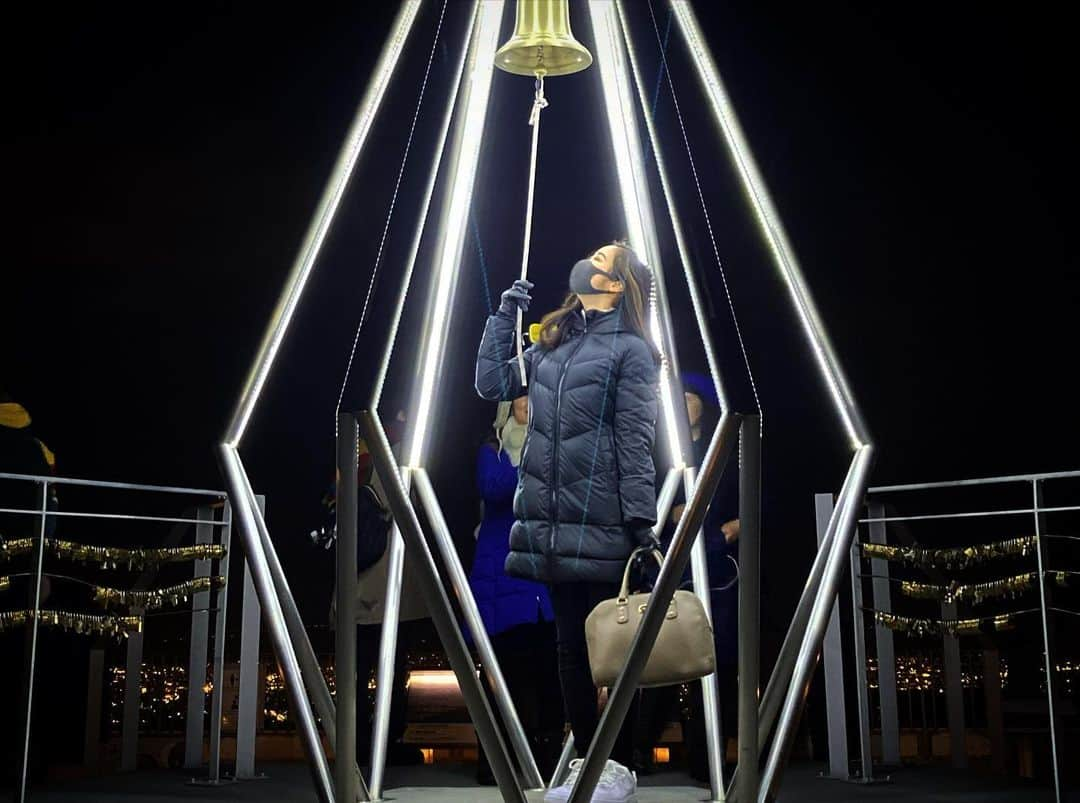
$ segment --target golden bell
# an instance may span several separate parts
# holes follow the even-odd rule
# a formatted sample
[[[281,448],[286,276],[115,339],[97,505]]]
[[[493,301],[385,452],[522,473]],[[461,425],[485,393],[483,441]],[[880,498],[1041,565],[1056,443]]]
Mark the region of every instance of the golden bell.
[[[498,50],[495,57],[495,65],[505,71],[519,75],[561,76],[578,72],[589,67],[593,61],[589,50],[575,39],[570,29],[568,0],[517,0],[515,32],[509,41]]]

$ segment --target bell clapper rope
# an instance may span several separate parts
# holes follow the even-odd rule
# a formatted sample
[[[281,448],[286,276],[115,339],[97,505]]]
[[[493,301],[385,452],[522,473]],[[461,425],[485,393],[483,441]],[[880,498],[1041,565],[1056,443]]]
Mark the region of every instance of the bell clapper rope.
[[[544,94],[544,71],[538,70],[536,74],[534,100],[528,122],[533,129],[532,136],[523,251],[520,278],[524,280],[527,276],[531,234],[540,123],[540,112],[549,105]],[[517,312],[517,334],[516,343],[518,364],[521,384],[523,388],[527,386],[527,377],[523,353],[523,311],[519,305]]]

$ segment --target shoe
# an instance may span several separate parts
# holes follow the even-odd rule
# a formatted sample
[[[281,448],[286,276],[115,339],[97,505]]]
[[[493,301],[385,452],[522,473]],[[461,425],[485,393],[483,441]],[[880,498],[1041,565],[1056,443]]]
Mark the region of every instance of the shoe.
[[[636,775],[621,764],[608,759],[591,798],[591,803],[637,803],[636,792]],[[569,798],[580,771],[582,759],[575,759],[570,762],[570,771],[566,780],[561,786],[549,789],[544,798],[545,803],[565,803]]]

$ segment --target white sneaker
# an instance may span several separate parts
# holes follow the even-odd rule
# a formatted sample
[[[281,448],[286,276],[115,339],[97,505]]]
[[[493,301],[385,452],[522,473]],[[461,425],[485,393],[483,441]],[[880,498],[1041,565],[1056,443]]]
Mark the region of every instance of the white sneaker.
[[[608,760],[605,765],[595,790],[591,798],[591,803],[637,803],[636,792],[636,775],[621,764]],[[545,803],[565,803],[568,799],[579,774],[582,763],[582,759],[575,759],[570,762],[568,776],[563,784],[547,791],[544,798]]]
[[[544,803],[563,803],[568,800],[579,773],[583,760],[579,758],[570,761],[568,774],[562,785],[549,789],[545,794],[544,799]]]

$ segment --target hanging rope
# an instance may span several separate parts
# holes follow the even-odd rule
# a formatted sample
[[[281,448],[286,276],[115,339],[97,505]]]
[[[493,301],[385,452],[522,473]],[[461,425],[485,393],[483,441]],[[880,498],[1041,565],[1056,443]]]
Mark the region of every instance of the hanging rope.
[[[716,262],[718,266],[740,349],[753,395],[759,418],[763,420],[763,413],[746,346],[736,313],[732,296],[717,244],[715,235],[697,171],[683,118],[666,58],[665,46],[653,8],[652,0],[648,0],[648,8],[657,40],[660,45],[660,54],[662,70],[665,74],[682,135],[699,200],[705,220]]]
[[[520,279],[527,279],[532,225],[534,195],[541,111],[549,105],[544,95],[544,76],[539,72],[536,78],[534,100],[528,122],[532,129],[531,148],[523,249]],[[527,386],[527,378],[523,352],[523,310],[518,306],[517,315],[517,357],[522,388]]]

